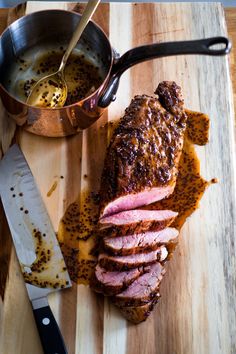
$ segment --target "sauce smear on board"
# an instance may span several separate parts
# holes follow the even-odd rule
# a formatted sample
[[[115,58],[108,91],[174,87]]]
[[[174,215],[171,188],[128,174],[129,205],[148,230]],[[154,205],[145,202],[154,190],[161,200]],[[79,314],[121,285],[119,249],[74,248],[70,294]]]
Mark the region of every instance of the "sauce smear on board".
[[[96,230],[99,214],[99,196],[91,191],[81,193],[81,197],[68,207],[60,223],[58,236],[69,272],[72,280],[78,283],[89,284],[90,279],[97,261],[97,257],[99,237]],[[205,190],[210,183],[216,183],[215,179],[208,182],[201,177],[200,172],[200,163],[194,148],[194,144],[200,145],[204,145],[208,142],[209,128],[209,119],[207,115],[197,112],[186,110],[188,117],[188,125],[185,137],[183,150],[180,161],[176,186],[173,194],[168,198],[145,207],[147,209],[170,209],[179,213],[179,214],[173,225],[175,227],[180,229],[184,223],[187,217],[191,215],[197,208]]]
[[[99,204],[98,195],[92,192],[83,192],[80,197],[68,207],[60,223],[58,233],[58,238],[68,269],[70,276],[72,280],[79,283],[88,284],[90,278],[97,261],[96,252],[98,245],[98,240],[96,232],[96,227],[99,215]]]

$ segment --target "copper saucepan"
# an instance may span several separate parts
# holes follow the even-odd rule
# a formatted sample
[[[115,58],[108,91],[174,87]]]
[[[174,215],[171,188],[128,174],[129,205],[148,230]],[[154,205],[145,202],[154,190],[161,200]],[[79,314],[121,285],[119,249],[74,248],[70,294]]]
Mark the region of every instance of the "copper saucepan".
[[[124,71],[134,65],[147,60],[173,55],[188,54],[223,55],[230,53],[231,44],[227,38],[219,37],[190,41],[159,43],[141,46],[131,49],[120,57],[112,47],[107,37],[100,27],[91,21],[85,30],[77,46],[88,58],[96,62],[103,80],[102,84],[91,95],[76,103],[56,109],[32,107],[12,95],[9,91],[7,84],[12,75],[11,68],[13,63],[26,51],[30,48],[40,51],[43,47],[57,44],[66,46],[80,18],[81,14],[60,10],[47,10],[34,13],[23,17],[13,23],[5,30],[0,38],[0,96],[9,116],[15,119],[18,125],[23,126],[27,130],[38,135],[57,137],[74,134],[92,125],[102,114],[104,110],[115,99],[120,77]],[[221,44],[220,48],[210,47],[216,44]]]

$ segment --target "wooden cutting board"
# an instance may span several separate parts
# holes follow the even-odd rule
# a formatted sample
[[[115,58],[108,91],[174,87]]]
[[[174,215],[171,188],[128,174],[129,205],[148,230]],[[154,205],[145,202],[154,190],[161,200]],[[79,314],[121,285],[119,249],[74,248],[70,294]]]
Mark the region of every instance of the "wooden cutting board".
[[[97,190],[107,141],[107,131],[99,129],[108,121],[118,119],[134,95],[142,93],[152,94],[161,80],[174,80],[182,87],[185,99],[185,106],[190,109],[207,113],[211,120],[209,145],[197,148],[202,174],[208,180],[216,176],[220,182],[209,187],[202,200],[199,208],[183,227],[179,246],[167,268],[167,272],[161,287],[162,299],[148,321],[137,326],[128,323],[110,303],[92,292],[87,286],[74,284],[72,289],[63,291],[50,297],[50,303],[60,326],[70,354],[236,354],[236,288],[235,213],[236,209],[235,194],[234,114],[228,61],[227,57],[180,56],[155,60],[136,66],[123,75],[116,101],[96,124],[82,134],[66,138],[51,139],[38,137],[19,130],[17,136],[38,184],[56,231],[67,207],[87,188]],[[95,15],[95,19],[109,35],[112,45],[121,54],[132,47],[147,43],[199,38],[221,35],[227,35],[223,10],[220,4],[215,3],[179,4],[124,4],[102,4]],[[41,348],[31,309],[4,217],[1,210],[0,236],[1,284],[2,299],[0,305],[0,354],[42,354]],[[11,11],[9,22],[25,13],[47,8],[82,9],[78,4],[29,2],[26,7]],[[8,145],[10,126],[5,128],[4,143]],[[58,186],[49,198],[47,193],[56,181]]]

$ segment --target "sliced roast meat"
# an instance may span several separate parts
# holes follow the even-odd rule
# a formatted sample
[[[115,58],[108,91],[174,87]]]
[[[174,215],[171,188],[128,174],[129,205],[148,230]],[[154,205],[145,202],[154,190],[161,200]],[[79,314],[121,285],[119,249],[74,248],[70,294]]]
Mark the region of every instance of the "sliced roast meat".
[[[158,231],[147,232],[143,233],[124,236],[116,237],[104,237],[102,241],[103,248],[109,253],[115,255],[129,255],[138,253],[142,252],[153,251],[159,247],[164,244],[168,251],[168,253],[172,252],[176,245],[177,244],[179,232],[174,228],[165,228],[164,230]]]
[[[160,283],[165,273],[163,266],[157,262],[149,266],[149,270],[138,278],[125,290],[121,293],[117,295],[113,298],[114,303],[125,307],[134,306],[138,306],[143,305],[149,302],[153,299],[159,296],[159,289]]]
[[[115,271],[109,271],[97,264],[95,271],[95,275],[94,280],[92,283],[92,287],[95,291],[100,292],[106,295],[115,295],[119,293],[129,286],[132,282],[140,276],[144,271],[143,267],[131,269],[131,270],[121,272]]]
[[[130,105],[126,110],[124,116],[115,130],[108,148],[105,160],[101,184],[101,216],[108,216],[126,210],[136,209],[141,206],[149,204],[164,198],[172,193],[175,186],[177,174],[178,165],[183,145],[183,138],[186,127],[187,116],[184,110],[180,87],[174,82],[165,82],[160,83],[155,93],[160,97],[157,98],[145,95],[135,96]]]
[[[144,305],[138,306],[130,306],[128,307],[120,306],[119,309],[125,318],[129,321],[135,324],[137,324],[146,320],[150,314],[157,302],[158,302],[159,296],[158,296],[149,302]]]
[[[132,210],[155,202],[163,199],[168,196],[172,194],[175,186],[174,183],[168,186],[158,187],[154,187],[135,194],[130,192],[126,195],[116,199],[112,202],[105,208],[103,213],[101,213],[101,217],[104,217],[118,213],[125,210]]]
[[[114,236],[120,236],[149,231],[158,231],[163,229],[171,224],[174,220],[178,214],[170,210],[143,210],[131,210],[122,212],[109,216],[100,219],[99,223],[99,227],[102,232],[101,235],[113,237]]]
[[[168,254],[167,250],[165,246],[162,246],[155,250],[155,251],[144,253],[135,254],[127,256],[111,256],[105,253],[100,253],[99,257],[98,258],[99,264],[103,267],[108,270],[117,271],[123,271],[134,268],[147,265],[151,263],[153,263],[157,261],[162,262],[167,258]]]

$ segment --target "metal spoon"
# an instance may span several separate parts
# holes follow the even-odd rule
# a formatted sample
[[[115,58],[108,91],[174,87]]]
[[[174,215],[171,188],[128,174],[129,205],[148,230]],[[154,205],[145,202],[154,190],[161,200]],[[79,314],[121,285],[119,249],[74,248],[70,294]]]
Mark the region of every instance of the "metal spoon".
[[[67,86],[64,75],[64,70],[68,59],[72,51],[76,45],[89,21],[93,15],[98,5],[101,0],[89,0],[87,5],[83,13],[79,23],[71,39],[67,49],[61,61],[59,69],[54,73],[46,76],[41,79],[33,86],[29,95],[26,102],[27,104],[38,107],[57,108],[63,107],[65,103],[67,96]]]

